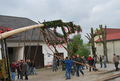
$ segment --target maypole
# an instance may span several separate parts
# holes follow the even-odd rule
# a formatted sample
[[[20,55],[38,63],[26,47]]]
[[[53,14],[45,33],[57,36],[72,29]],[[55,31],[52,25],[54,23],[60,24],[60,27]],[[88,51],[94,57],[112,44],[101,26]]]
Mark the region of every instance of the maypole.
[[[54,31],[52,31],[56,34],[57,38],[55,37],[56,38],[55,41],[53,41],[47,40],[50,45],[53,46],[53,47],[56,51],[56,49],[55,45],[61,44],[62,47],[65,48],[65,49],[68,53],[68,55],[70,51],[64,46],[63,47],[63,43],[66,43],[67,46],[69,41],[68,38],[68,37],[70,34],[74,34],[76,32],[81,32],[82,30],[80,26],[78,25],[76,25],[72,22],[63,22],[60,20],[56,20],[58,21],[48,22],[50,21],[46,22],[43,22],[44,25],[45,23],[46,28],[48,24],[49,26],[51,23],[51,27],[50,25],[49,28],[53,28]],[[63,33],[64,34],[60,34],[57,32],[56,31],[57,28],[61,28]],[[58,39],[59,38],[63,39],[62,40],[62,41]],[[46,37],[47,37],[47,36],[46,35]]]
[[[63,41],[59,43],[62,44],[60,43],[64,42],[68,43],[67,36],[69,34],[75,33],[75,31],[76,31],[80,32],[81,30],[80,26],[76,25],[71,22],[66,22],[68,23],[61,21],[63,20],[57,20],[53,21],[43,22],[42,24],[38,24],[29,26],[23,27],[9,31],[1,33],[0,36],[0,42],[1,40],[0,45],[1,46],[0,53],[0,57],[1,57],[0,59],[2,63],[1,62],[2,66],[1,64],[0,69],[2,69],[0,72],[0,73],[3,77],[0,77],[1,80],[3,78],[3,81],[11,81],[10,69],[9,56],[7,49],[7,45],[5,40],[9,37],[13,36],[13,35],[27,31],[33,29],[38,28],[42,28],[43,30],[46,29],[52,28],[56,29],[57,27],[61,27],[63,32],[64,41]],[[47,41],[51,44],[53,44],[54,48],[57,52],[57,50],[55,46],[56,42],[55,44],[54,41]],[[65,28],[69,29],[68,30],[68,32],[65,31]],[[7,76],[8,74],[8,77],[5,77],[5,75]]]
[[[64,34],[62,36],[61,35],[59,35],[59,33],[56,32],[56,30],[55,30],[57,27],[53,27],[54,28],[54,32],[56,34],[56,36],[54,36],[55,35],[48,30],[48,32],[46,33],[46,31],[44,29],[42,31],[40,30],[40,32],[42,32],[44,37],[44,41],[48,45],[48,47],[53,52],[54,55],[50,54],[51,55],[62,60],[65,58],[61,57],[61,56],[55,55],[55,53],[58,53],[58,51],[57,48],[55,47],[55,45],[59,45],[60,44],[69,53],[69,52],[72,52],[69,50],[62,44],[67,43],[68,44],[69,41],[68,41],[68,37],[67,37],[68,34],[70,35],[71,33],[74,33],[76,31],[80,32],[81,30],[80,28],[77,28],[81,26],[77,26],[76,28],[74,28],[74,30],[71,30],[69,29],[69,31],[68,31],[67,32],[65,31],[65,26],[69,27],[69,24],[68,23],[66,24],[64,23],[64,26],[63,26],[64,28],[63,29],[64,29],[63,33],[64,32]],[[91,66],[87,64],[80,63],[80,62],[74,61],[75,63],[83,65],[83,66],[88,66],[88,67],[94,68],[94,69],[99,70],[95,67],[94,66]],[[54,41],[53,40],[51,41],[52,37],[50,36],[50,34],[52,34],[52,36],[54,36],[55,39],[55,41]],[[51,45],[54,48],[55,52],[52,50],[52,48],[51,49],[49,45]],[[59,40],[59,38],[63,38],[64,40],[63,41]],[[48,33],[49,35],[47,36],[47,33]],[[60,23],[59,23],[59,26],[60,26]],[[66,34],[65,36],[64,34]],[[71,31],[73,31],[71,32]],[[56,36],[58,36],[56,37]],[[50,39],[49,38],[50,37]],[[58,37],[60,37],[58,38]],[[48,23],[48,22],[47,22]],[[75,25],[74,25],[75,26]],[[51,27],[52,28],[52,27]],[[49,33],[48,32],[49,32]],[[49,36],[49,37],[48,36]]]

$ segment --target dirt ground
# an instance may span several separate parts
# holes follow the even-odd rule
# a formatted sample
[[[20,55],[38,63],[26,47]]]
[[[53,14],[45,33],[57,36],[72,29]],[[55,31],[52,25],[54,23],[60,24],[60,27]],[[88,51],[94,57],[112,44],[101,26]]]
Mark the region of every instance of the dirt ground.
[[[52,72],[51,68],[43,68],[45,69],[41,69],[37,71],[37,75],[33,75],[29,76],[29,80],[27,81],[68,81],[66,80],[65,77],[65,71],[61,71],[61,69],[60,69],[56,72]],[[104,69],[103,67],[101,70],[101,67],[100,69],[98,65],[99,71],[95,72],[91,71],[93,72],[89,72],[88,70],[84,70],[85,75],[80,75],[80,77],[73,76],[72,75],[71,80],[67,80],[70,81],[97,81],[106,76],[108,76],[112,74],[113,73],[104,74],[104,72],[114,69],[114,67],[111,63],[110,65],[109,63],[108,68]],[[16,81],[20,81],[22,80],[18,80]],[[24,80],[23,80],[21,81],[26,81]]]

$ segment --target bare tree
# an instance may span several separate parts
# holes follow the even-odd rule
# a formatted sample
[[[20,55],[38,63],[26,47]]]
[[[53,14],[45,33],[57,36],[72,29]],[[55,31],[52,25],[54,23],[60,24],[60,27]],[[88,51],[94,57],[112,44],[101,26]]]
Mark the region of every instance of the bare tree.
[[[102,25],[99,25],[100,30],[102,39],[100,42],[103,44],[103,52],[106,57],[108,63],[108,61],[107,48],[107,43],[106,38],[107,32],[106,34],[107,29],[106,31],[107,26],[106,25],[104,29]]]
[[[86,38],[89,40],[90,45],[91,43],[92,52],[93,56],[97,56],[96,53],[95,43],[94,38],[95,36],[93,28],[91,28],[91,33],[88,34],[87,32]]]

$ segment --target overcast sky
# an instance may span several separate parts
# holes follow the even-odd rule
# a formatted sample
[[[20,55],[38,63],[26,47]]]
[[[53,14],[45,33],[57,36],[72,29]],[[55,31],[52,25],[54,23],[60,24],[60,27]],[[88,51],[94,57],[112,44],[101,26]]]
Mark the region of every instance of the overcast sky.
[[[99,25],[100,24],[106,25],[109,27],[115,28],[119,28],[120,26],[120,0],[0,0],[0,15],[6,15],[13,16],[26,17],[36,21],[39,21],[61,19],[65,21],[72,21],[77,24],[81,25],[81,26],[83,30],[83,36],[87,33],[89,32],[91,27],[97,28]],[[84,40],[86,41],[85,37]]]

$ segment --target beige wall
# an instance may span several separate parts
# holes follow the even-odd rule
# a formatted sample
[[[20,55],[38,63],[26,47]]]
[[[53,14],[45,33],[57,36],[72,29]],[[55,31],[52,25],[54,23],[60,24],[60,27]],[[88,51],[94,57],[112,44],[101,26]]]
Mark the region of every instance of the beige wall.
[[[16,47],[15,49],[14,47],[14,52],[15,60],[22,60],[24,57],[24,47]]]
[[[107,46],[108,58],[109,61],[112,62],[114,52],[116,55],[120,55],[120,40],[115,40],[117,41],[111,41],[107,42]],[[101,55],[103,55],[103,47],[102,43],[96,43],[96,51],[98,56]]]

